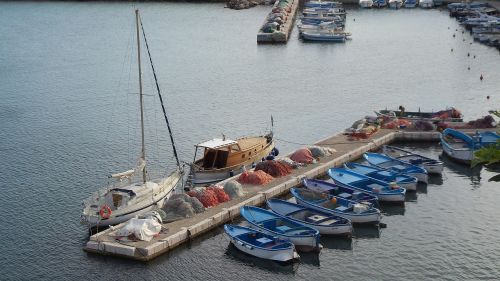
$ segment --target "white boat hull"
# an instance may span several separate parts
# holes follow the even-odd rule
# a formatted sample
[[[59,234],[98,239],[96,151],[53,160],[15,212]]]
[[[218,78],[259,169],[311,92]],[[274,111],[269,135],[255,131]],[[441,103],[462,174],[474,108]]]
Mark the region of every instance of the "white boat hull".
[[[421,166],[425,169],[426,169],[429,174],[442,174],[443,170],[443,163],[437,164],[425,164],[425,163]]]
[[[422,182],[427,184],[428,182],[428,174],[426,173],[408,173],[409,176],[416,177],[419,182]]]
[[[377,196],[380,202],[404,202],[405,200],[405,194],[378,194]]]
[[[474,156],[472,150],[468,149],[463,149],[457,150],[459,149],[454,149],[447,145],[442,145],[443,151],[447,156],[456,161],[468,164],[471,162]]]
[[[310,251],[321,250],[322,246],[318,242],[318,238],[315,236],[304,236],[298,237],[292,236],[282,235],[276,232],[270,231],[268,229],[262,228],[257,228],[262,232],[266,234],[272,235],[278,237],[282,239],[286,239],[294,244],[297,250],[308,251]]]
[[[363,2],[363,0],[359,2],[359,6],[362,8],[372,8],[373,4],[373,1],[369,0],[369,1],[364,0]]]
[[[248,254],[259,258],[272,260],[280,262],[286,262],[300,258],[294,248],[289,249],[273,250],[266,250],[257,248],[236,239],[235,239],[228,235],[232,244],[239,250]]]
[[[417,186],[417,182],[411,182],[407,183],[398,183],[399,186],[405,188],[406,190],[415,191]]]

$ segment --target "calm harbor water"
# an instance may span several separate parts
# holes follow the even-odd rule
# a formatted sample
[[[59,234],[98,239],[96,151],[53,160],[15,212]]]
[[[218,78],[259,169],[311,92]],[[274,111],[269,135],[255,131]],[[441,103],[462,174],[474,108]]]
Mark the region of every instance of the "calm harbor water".
[[[233,137],[264,132],[270,125],[270,114],[275,118],[275,132],[280,150],[286,152],[342,130],[355,120],[377,109],[405,105],[407,110],[438,110],[455,105],[470,119],[483,116],[486,110],[500,104],[500,57],[497,50],[474,43],[468,33],[463,34],[457,22],[440,10],[349,10],[347,28],[354,38],[345,44],[305,44],[299,40],[296,29],[287,46],[259,46],[255,43],[257,30],[269,11],[269,6],[240,11],[224,9],[224,4],[156,3],[116,3],[0,2],[0,157],[4,164],[0,173],[1,246],[0,269],[1,280],[94,279],[146,280],[266,280],[316,280],[350,278],[355,280],[396,279],[498,279],[500,275],[499,249],[498,185],[486,180],[494,174],[484,169],[469,170],[447,161],[444,175],[408,198],[406,208],[384,208],[386,229],[360,228],[352,240],[323,239],[325,248],[319,256],[303,255],[303,262],[293,267],[274,266],[242,256],[228,248],[228,244],[219,230],[146,264],[85,254],[81,249],[88,237],[79,222],[80,202],[99,186],[106,184],[106,174],[131,168],[138,154],[137,80],[134,47],[134,6],[140,9],[182,161],[191,161],[194,143],[223,134]],[[173,168],[174,162],[160,108],[154,96],[147,96],[148,154],[154,172]],[[440,152],[438,146],[410,147],[436,158]],[[144,71],[146,92],[152,94],[153,83],[148,68]]]

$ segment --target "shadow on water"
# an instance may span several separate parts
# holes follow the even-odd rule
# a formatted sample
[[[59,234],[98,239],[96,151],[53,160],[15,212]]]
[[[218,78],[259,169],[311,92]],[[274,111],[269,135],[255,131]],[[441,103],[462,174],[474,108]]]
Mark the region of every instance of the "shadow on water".
[[[298,269],[299,263],[295,262],[291,262],[283,263],[260,258],[252,256],[241,251],[237,249],[234,245],[230,243],[226,250],[225,254],[231,257],[235,258],[244,263],[250,266],[256,266],[263,269],[273,272],[288,273],[293,274]],[[300,253],[301,259],[302,260],[303,253]],[[319,264],[319,257],[318,259],[318,266]]]
[[[404,215],[405,213],[405,206],[400,204],[394,205],[396,204],[382,204],[380,208],[381,211],[384,216]]]
[[[380,238],[380,229],[378,226],[374,225],[356,225],[353,230],[353,237],[356,238]]]
[[[417,200],[417,192],[415,191],[408,191],[408,189],[405,195],[405,202],[416,202]]]
[[[300,258],[300,262],[306,264],[312,265],[318,267],[320,266],[320,263],[319,252],[299,252]]]
[[[352,238],[342,237],[326,236],[322,236],[321,239],[321,244],[325,247],[323,248],[342,250],[352,250]]]
[[[427,194],[428,190],[428,184],[421,183],[417,183],[417,187],[416,192],[418,194]],[[429,184],[431,184],[431,177],[429,180]],[[440,176],[441,178],[443,177],[441,176]]]
[[[435,185],[443,185],[444,181],[443,176],[442,174],[431,174],[433,175],[429,175],[428,184]],[[423,185],[427,186],[427,185],[422,183],[418,183],[418,185]],[[418,189],[418,186],[417,187]]]

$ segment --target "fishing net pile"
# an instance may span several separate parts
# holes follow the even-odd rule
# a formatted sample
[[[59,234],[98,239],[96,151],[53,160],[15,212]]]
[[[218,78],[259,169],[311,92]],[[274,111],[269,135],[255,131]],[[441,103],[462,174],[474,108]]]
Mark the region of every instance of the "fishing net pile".
[[[228,194],[231,199],[238,198],[244,196],[244,193],[242,185],[239,182],[235,181],[229,181],[224,184],[224,191]]]
[[[337,151],[335,149],[326,147],[318,146],[312,145],[314,146],[307,146],[307,147],[311,152],[311,153],[314,158],[318,158],[323,157],[330,156]]]
[[[306,147],[296,150],[290,157],[290,159],[296,162],[305,164],[309,164],[314,163],[316,162],[313,156],[311,151]]]
[[[304,165],[305,164],[297,162],[293,160],[288,157],[282,157],[275,160],[277,161],[287,165],[293,168],[294,169],[296,169]]]
[[[469,121],[468,124],[470,126],[473,128],[494,128],[496,125],[496,123],[493,117],[489,115],[488,115],[478,119],[477,120]]]
[[[432,122],[423,120],[418,120],[414,122],[414,129],[415,129],[419,131],[431,131],[435,129],[435,127]]]
[[[413,125],[411,121],[406,119],[395,118],[395,119],[385,121],[382,125],[382,128],[387,129],[392,129],[407,128],[413,126]]]
[[[272,176],[261,170],[257,170],[259,171],[250,172],[252,171],[246,171],[241,174],[238,179],[238,182],[242,184],[262,185],[266,184],[270,182],[274,179]]]
[[[291,173],[292,171],[292,167],[288,165],[278,161],[270,160],[265,160],[267,161],[260,162],[256,165],[255,170],[256,171],[263,171],[273,177],[280,177],[285,176]]]
[[[230,199],[229,195],[225,192],[223,188],[219,186],[209,186],[209,187],[188,191],[187,195],[198,199],[205,208],[214,207],[221,203],[229,201]]]
[[[164,222],[169,222],[177,220],[194,216],[194,214],[204,212],[205,208],[203,204],[196,198],[192,197],[187,194],[181,193],[183,194],[173,194],[165,204],[162,211],[165,211],[165,218],[162,218]]]

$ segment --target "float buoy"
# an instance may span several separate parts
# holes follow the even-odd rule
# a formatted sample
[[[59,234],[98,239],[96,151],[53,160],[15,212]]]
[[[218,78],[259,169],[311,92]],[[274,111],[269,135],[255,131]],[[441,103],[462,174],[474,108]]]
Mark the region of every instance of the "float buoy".
[[[103,205],[101,208],[99,213],[101,218],[103,219],[107,219],[111,216],[112,212],[110,207],[106,205]]]

